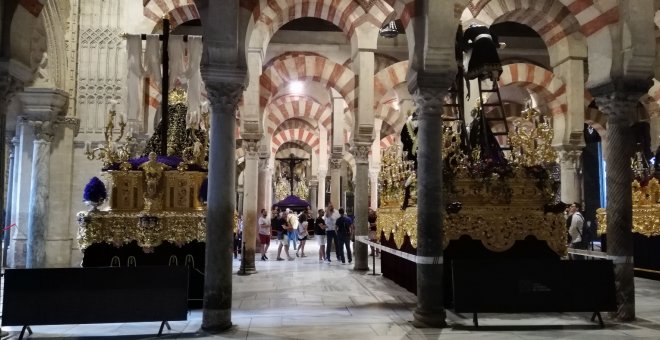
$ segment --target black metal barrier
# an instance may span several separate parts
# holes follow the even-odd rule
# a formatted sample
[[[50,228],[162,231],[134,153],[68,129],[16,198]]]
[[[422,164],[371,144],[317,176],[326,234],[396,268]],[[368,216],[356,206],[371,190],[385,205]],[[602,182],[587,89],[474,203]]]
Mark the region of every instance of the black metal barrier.
[[[138,322],[162,321],[158,335],[162,334],[163,326],[170,328],[166,321],[178,321],[187,320],[188,268],[173,266],[172,267],[78,268],[10,269],[6,270],[5,277],[2,322],[3,326],[23,326],[19,339],[22,339],[26,328],[31,335],[30,325],[39,325]]]
[[[593,312],[591,322],[597,317],[601,326],[604,326],[599,312],[616,310],[616,303],[613,264],[611,260],[575,261],[475,260],[453,260],[452,265],[454,309],[457,313],[467,313],[472,312],[474,325],[478,327],[477,313],[523,313],[546,312]],[[599,284],[593,284],[596,279]]]

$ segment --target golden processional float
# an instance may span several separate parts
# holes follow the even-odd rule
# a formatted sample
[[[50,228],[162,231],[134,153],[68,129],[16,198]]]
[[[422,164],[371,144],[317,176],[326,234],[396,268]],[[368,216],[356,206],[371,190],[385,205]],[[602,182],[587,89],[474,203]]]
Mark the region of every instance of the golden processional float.
[[[632,191],[632,228],[634,244],[635,275],[656,279],[660,278],[660,235],[660,171],[656,170],[645,160],[641,152],[637,152],[631,160],[631,170],[633,174]],[[598,232],[601,236],[603,248],[606,248],[607,224],[607,213],[606,208],[599,208],[596,212],[599,227]],[[656,156],[655,162],[659,162],[660,151]]]
[[[444,171],[443,176],[443,202],[447,207],[437,207],[443,211],[443,245],[446,250],[450,242],[466,236],[481,242],[486,249],[493,252],[505,252],[517,242],[524,240],[530,236],[547,243],[548,247],[559,256],[567,254],[564,212],[547,212],[546,208],[556,202],[558,182],[553,179],[551,171],[556,161],[556,152],[551,146],[553,135],[552,128],[540,112],[528,106],[522,113],[522,121],[516,122],[515,129],[509,132],[509,143],[512,149],[508,156],[508,166],[497,169],[489,169],[483,166],[478,148],[466,154],[460,142],[464,139],[460,127],[461,121],[455,121],[445,126],[442,134]],[[396,145],[384,150],[379,178],[380,206],[378,210],[378,235],[383,235],[386,241],[393,240],[397,248],[401,249],[406,239],[416,249],[417,219],[414,161],[407,161]],[[402,206],[407,182],[411,183],[411,204],[404,210]]]
[[[208,161],[208,112],[202,112],[203,121],[195,128],[186,128],[186,114],[187,110],[185,92],[181,90],[174,90],[169,95],[169,130],[167,136],[167,156],[157,155],[161,134],[155,132],[143,152],[137,152],[135,140],[124,133],[126,123],[120,118],[119,125],[119,137],[113,135],[116,112],[111,110],[105,132],[105,143],[93,149],[89,148],[86,153],[89,160],[100,159],[103,164],[102,176],[108,182],[109,204],[107,209],[101,210],[95,209],[101,202],[88,202],[94,209],[78,214],[79,231],[78,240],[82,251],[95,244],[107,244],[119,247],[134,243],[148,254],[164,242],[179,246],[195,241],[204,242],[206,235],[206,209],[203,203],[206,195],[203,185],[207,175]],[[85,255],[84,262],[90,259]]]

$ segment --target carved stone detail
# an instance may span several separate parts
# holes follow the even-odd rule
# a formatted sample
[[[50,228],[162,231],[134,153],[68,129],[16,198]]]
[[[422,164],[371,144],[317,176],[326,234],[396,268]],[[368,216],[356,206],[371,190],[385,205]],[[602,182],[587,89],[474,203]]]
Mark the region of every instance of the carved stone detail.
[[[340,170],[341,168],[342,162],[343,160],[339,158],[332,158],[330,159],[329,160],[329,166],[331,170]]]
[[[244,90],[244,85],[237,83],[208,83],[207,81],[206,86],[207,92],[212,106],[218,105],[220,108],[219,112],[213,109],[213,113],[218,113],[224,115],[231,115],[232,117],[236,117],[236,113],[240,99]]]
[[[444,103],[444,98],[447,92],[447,88],[419,87],[413,94],[413,98],[417,106],[417,115],[421,118],[428,116],[441,116]]]
[[[46,142],[52,142],[54,137],[54,124],[50,121],[29,121],[29,123],[34,129],[35,140]]]
[[[74,137],[78,135],[80,127],[80,120],[79,118],[71,117],[63,117],[59,116],[55,124],[70,127],[74,130]]]
[[[368,157],[371,150],[371,144],[365,144],[359,143],[361,144],[355,144],[352,148],[352,153],[355,157],[356,163],[361,164],[368,164],[369,157],[368,159]]]
[[[621,124],[633,124],[637,118],[635,114],[638,103],[643,93],[633,92],[614,92],[608,95],[596,96],[594,98],[600,111],[607,115],[608,123]]]
[[[256,140],[243,139],[242,148],[243,148],[245,152],[246,158],[256,159],[259,155],[258,150],[259,152],[259,142],[260,141]]]

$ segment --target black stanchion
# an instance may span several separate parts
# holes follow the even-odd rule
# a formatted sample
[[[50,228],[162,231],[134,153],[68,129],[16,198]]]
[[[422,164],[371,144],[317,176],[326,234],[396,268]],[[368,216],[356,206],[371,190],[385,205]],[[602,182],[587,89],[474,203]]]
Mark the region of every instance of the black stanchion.
[[[377,275],[381,275],[380,273],[376,273],[376,265],[375,261],[376,255],[376,247],[374,247],[374,249],[372,251],[372,273],[368,274],[371,275],[375,276]]]
[[[242,247],[240,250],[241,254],[241,261],[240,268],[238,274],[241,275],[246,275],[245,266],[245,242],[243,242]]]

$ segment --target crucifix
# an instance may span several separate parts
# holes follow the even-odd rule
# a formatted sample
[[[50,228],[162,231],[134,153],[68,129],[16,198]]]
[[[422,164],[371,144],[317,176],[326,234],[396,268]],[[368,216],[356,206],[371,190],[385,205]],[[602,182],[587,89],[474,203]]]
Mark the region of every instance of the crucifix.
[[[289,177],[290,191],[290,195],[293,195],[294,181],[294,170],[296,166],[297,165],[307,160],[306,158],[302,158],[294,156],[292,152],[289,157],[285,158],[277,158],[275,159],[279,161],[288,164],[289,168]]]
[[[161,81],[161,122],[162,122],[160,134],[161,142],[159,154],[164,156],[167,155],[167,144],[169,125],[169,105],[168,101],[169,97],[169,49],[170,27],[170,21],[168,17],[164,17],[162,20],[163,26],[163,34],[159,34],[159,40],[162,40],[161,53],[162,74]],[[141,40],[147,40],[147,34],[141,34]],[[189,36],[185,35],[183,37],[183,41],[187,42]]]

